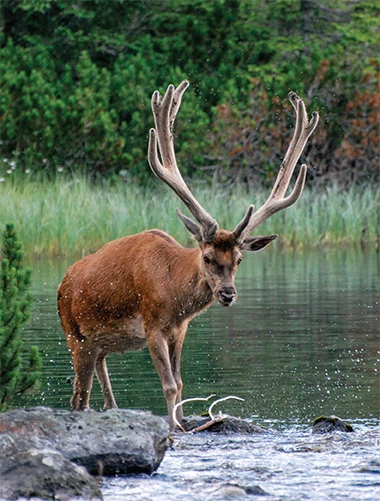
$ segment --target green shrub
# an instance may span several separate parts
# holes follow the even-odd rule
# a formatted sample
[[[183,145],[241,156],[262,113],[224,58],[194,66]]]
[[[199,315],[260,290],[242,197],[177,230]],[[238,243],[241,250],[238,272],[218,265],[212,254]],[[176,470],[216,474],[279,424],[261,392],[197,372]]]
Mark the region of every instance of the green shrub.
[[[18,241],[13,225],[7,224],[3,236],[3,243],[0,276],[0,410],[5,410],[15,396],[23,393],[35,386],[39,381],[41,374],[41,359],[37,346],[32,346],[28,353],[24,353],[21,335],[22,329],[29,318],[32,299],[28,290],[31,283],[31,270],[23,267],[23,253],[21,245]]]

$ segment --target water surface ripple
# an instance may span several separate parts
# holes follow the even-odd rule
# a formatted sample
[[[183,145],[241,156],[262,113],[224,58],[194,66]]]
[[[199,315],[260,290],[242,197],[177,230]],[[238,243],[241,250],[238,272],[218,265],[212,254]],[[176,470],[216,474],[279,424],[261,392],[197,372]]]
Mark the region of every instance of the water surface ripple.
[[[123,501],[127,500],[142,501],[200,501],[254,498],[287,501],[307,500],[318,501],[378,501],[380,497],[380,427],[378,421],[353,422],[355,433],[337,433],[329,435],[312,435],[310,427],[291,424],[280,426],[278,422],[269,434],[249,436],[221,436],[208,434],[186,435],[176,435],[173,449],[168,451],[157,473],[152,476],[138,476],[110,479],[106,480],[102,489],[105,501]]]

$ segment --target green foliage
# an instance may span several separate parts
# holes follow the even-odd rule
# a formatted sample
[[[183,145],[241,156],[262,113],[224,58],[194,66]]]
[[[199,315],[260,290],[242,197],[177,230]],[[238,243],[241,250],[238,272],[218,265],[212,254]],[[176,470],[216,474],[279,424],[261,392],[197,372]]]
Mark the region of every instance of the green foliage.
[[[145,181],[149,175],[146,159],[148,129],[153,123],[150,107],[150,96],[157,87],[162,93],[170,82],[177,84],[185,77],[193,84],[184,99],[176,129],[179,139],[176,143],[178,158],[185,174],[194,175],[202,167],[207,167],[207,172],[221,172],[220,159],[224,136],[231,150],[246,145],[240,132],[248,126],[250,135],[256,135],[255,144],[266,149],[277,122],[279,137],[284,138],[284,110],[279,110],[290,89],[305,97],[309,110],[319,109],[322,119],[307,155],[316,165],[315,177],[331,180],[372,180],[378,171],[375,164],[380,140],[373,118],[379,106],[363,116],[364,127],[354,127],[352,112],[362,109],[363,92],[373,104],[377,94],[377,51],[379,6],[372,0],[322,0],[301,0],[297,3],[285,0],[175,0],[142,2],[138,0],[69,0],[10,0],[3,5],[1,74],[0,121],[5,162],[0,159],[0,177],[15,169],[31,172],[44,172],[53,178],[61,170],[73,170],[97,176],[121,174]],[[246,152],[247,163],[255,167],[248,177],[260,182],[269,181],[276,165],[266,156],[263,166]],[[223,155],[223,171],[227,178],[247,178],[247,164],[239,166],[235,157],[229,162],[226,151]],[[234,128],[236,120],[223,122],[224,129],[221,135],[220,110],[224,107],[237,118],[238,134]],[[368,133],[372,138],[369,145],[358,157],[350,154],[349,145],[364,144]],[[278,160],[284,153],[281,142],[270,146],[274,151],[272,158]],[[239,125],[239,118],[247,112],[253,114],[243,125]],[[257,112],[252,107],[263,110],[260,119]],[[275,120],[280,113],[280,124]]]
[[[11,402],[15,395],[22,394],[37,384],[40,378],[41,360],[37,346],[32,346],[28,353],[24,353],[21,335],[22,328],[29,318],[32,298],[28,290],[31,283],[31,270],[23,267],[23,252],[22,247],[17,238],[13,225],[8,224],[4,230],[0,279],[0,410],[5,410]]]

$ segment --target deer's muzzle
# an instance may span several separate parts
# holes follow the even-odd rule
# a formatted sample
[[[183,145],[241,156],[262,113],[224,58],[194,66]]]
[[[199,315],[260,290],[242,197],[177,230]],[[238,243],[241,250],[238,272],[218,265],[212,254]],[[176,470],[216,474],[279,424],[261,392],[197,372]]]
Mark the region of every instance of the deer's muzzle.
[[[217,294],[217,298],[219,302],[222,306],[231,306],[236,300],[237,296],[237,292],[235,288],[236,287],[228,287],[221,289]]]

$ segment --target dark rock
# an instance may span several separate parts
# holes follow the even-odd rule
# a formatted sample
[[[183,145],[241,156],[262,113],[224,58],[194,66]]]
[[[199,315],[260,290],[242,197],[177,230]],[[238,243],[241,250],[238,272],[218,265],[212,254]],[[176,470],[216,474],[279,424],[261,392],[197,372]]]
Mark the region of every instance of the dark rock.
[[[254,485],[256,486],[246,486],[245,489],[246,494],[249,495],[264,496],[268,495],[268,493],[262,489],[259,485]]]
[[[228,415],[224,415],[222,421],[215,423],[203,431],[207,432],[223,434],[246,434],[248,435],[260,433],[267,433],[267,430],[251,423],[245,420],[234,417]],[[188,416],[183,418],[181,424],[186,431],[190,431],[207,423],[210,419],[209,417],[199,416]]]
[[[73,412],[40,407],[29,409],[18,409],[0,414],[0,499],[18,499],[19,497],[64,500],[79,497],[87,499],[101,497],[96,481],[91,475],[106,476],[134,473],[151,473],[157,469],[163,459],[168,443],[168,430],[164,420],[147,412],[117,409],[104,412]]]
[[[337,416],[320,416],[314,420],[312,432],[315,433],[330,433],[336,431],[349,432],[353,432],[352,426],[348,424]]]
[[[373,459],[369,461],[360,465],[359,466],[356,471],[363,473],[371,473],[380,474],[380,460],[376,459]]]

